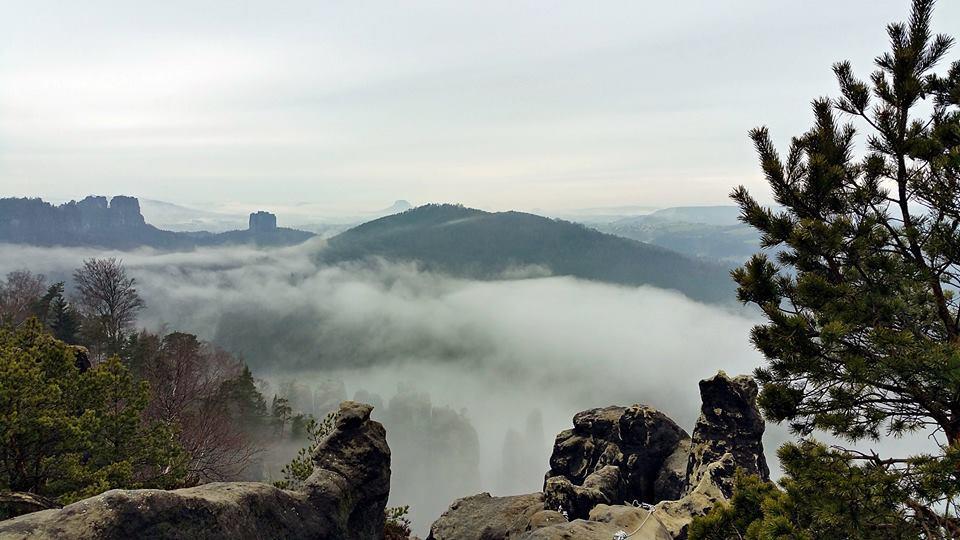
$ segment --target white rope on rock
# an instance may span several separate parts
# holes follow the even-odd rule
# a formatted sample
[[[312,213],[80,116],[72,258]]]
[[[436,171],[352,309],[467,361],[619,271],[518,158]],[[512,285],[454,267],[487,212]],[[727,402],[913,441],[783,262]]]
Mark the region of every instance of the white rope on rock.
[[[634,500],[632,504],[633,506],[647,510],[648,513],[635,530],[628,534],[626,531],[622,530],[617,531],[613,536],[613,540],[627,540],[637,534],[643,527],[647,521],[653,514],[659,504],[652,505]]]

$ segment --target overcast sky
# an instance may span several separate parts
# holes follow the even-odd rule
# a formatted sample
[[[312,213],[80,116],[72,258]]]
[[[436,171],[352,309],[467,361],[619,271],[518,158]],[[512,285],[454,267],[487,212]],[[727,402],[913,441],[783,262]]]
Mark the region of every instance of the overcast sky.
[[[489,209],[560,209],[631,205],[723,204],[735,183],[763,188],[746,130],[767,123],[782,144],[805,128],[810,120],[808,101],[834,91],[830,63],[849,57],[861,75],[871,70],[871,59],[885,47],[884,24],[907,17],[906,0],[740,0],[585,2],[532,1],[428,2],[175,0],[157,1],[0,1],[0,195],[36,195],[60,200],[90,194],[125,194],[197,205],[239,203],[265,207],[303,203],[338,209],[374,209],[401,198],[417,203],[446,200]],[[960,35],[960,1],[941,1],[936,17],[936,30]]]

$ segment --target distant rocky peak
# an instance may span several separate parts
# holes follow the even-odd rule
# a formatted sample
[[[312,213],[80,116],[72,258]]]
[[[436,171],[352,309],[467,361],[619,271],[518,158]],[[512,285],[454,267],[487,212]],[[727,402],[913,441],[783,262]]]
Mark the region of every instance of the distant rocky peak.
[[[132,225],[141,226],[145,224],[145,220],[141,212],[139,201],[136,197],[124,196],[114,196],[110,201],[111,224],[119,226],[130,226]]]
[[[79,211],[81,228],[85,230],[122,227],[126,228],[137,227],[145,225],[145,220],[141,213],[138,199],[130,196],[115,196],[110,199],[104,196],[88,196],[76,203],[76,207]]]
[[[272,231],[277,229],[277,218],[275,214],[264,211],[258,211],[249,215],[249,224],[248,229],[252,232],[263,232]]]

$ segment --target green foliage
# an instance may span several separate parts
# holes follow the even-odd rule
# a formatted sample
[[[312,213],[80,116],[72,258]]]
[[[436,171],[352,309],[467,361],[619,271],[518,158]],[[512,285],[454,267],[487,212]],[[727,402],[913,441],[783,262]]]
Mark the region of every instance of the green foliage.
[[[70,344],[77,343],[81,322],[81,317],[78,311],[64,298],[64,282],[58,282],[48,287],[47,292],[36,301],[35,315],[44,322],[56,338]]]
[[[169,425],[143,423],[141,415],[149,397],[148,386],[137,382],[118,359],[112,358],[85,372],[77,368],[71,347],[47,333],[39,321],[32,319],[16,330],[0,329],[0,487],[16,491],[27,491],[69,502],[115,487],[166,487],[176,484],[182,477],[182,452]]]
[[[279,436],[283,437],[286,424],[290,419],[293,413],[292,407],[291,407],[287,398],[276,396],[273,397],[271,408],[271,414]]]
[[[81,318],[78,312],[69,303],[64,297],[62,291],[62,282],[55,285],[60,287],[57,294],[52,300],[46,312],[46,322],[51,331],[56,338],[69,343],[77,343],[81,322]]]
[[[408,517],[409,511],[409,505],[403,506],[391,507],[385,508],[385,517],[384,540],[405,540],[409,538],[412,533],[411,526],[411,522]]]
[[[878,467],[898,481],[889,489],[936,535],[960,527],[955,519],[960,481],[955,455],[960,447],[960,315],[956,293],[960,284],[960,62],[953,65],[945,78],[932,71],[954,42],[952,38],[930,32],[933,0],[915,0],[909,22],[888,25],[891,51],[876,58],[876,69],[867,82],[856,78],[848,61],[833,66],[841,91],[838,99],[823,98],[813,101],[814,127],[792,141],[786,156],[779,155],[765,127],[750,132],[767,181],[781,210],[764,209],[742,186],[731,195],[741,208],[742,220],[760,231],[763,246],[780,250],[774,262],[761,252],[734,273],[740,301],[760,307],[768,322],[753,329],[752,341],[769,362],[755,373],[763,388],[759,402],[770,420],[785,421],[802,437],[821,429],[851,441],[931,432],[941,444],[939,455],[887,459],[872,455],[846,454],[870,462],[863,469],[864,479],[884,483],[869,467]],[[855,128],[839,116],[851,116],[867,127],[865,156],[855,155]],[[830,454],[810,465],[827,467],[835,463]]]
[[[759,539],[757,531],[764,516],[762,508],[764,502],[780,494],[775,485],[764,481],[755,475],[746,475],[738,471],[734,485],[734,491],[730,501],[717,504],[706,516],[695,518],[689,528],[689,540]]]
[[[235,415],[244,430],[249,433],[257,432],[262,426],[267,414],[266,404],[263,396],[256,386],[256,382],[249,368],[245,364],[237,378],[224,382],[221,388],[221,395],[232,407]]]
[[[322,421],[318,422],[314,418],[309,418],[304,427],[308,442],[307,446],[300,449],[296,457],[281,469],[282,479],[273,483],[277,488],[293,490],[300,489],[304,483],[314,471],[313,452],[322,439],[328,435],[333,429],[337,413],[331,412],[326,415]],[[277,397],[273,401],[277,403]]]
[[[734,495],[728,503],[720,503],[705,516],[694,520],[690,527],[689,540],[772,540],[785,539],[812,540],[823,538],[842,540],[872,540],[913,539],[921,537],[922,529],[905,514],[902,502],[907,495],[900,486],[899,476],[874,463],[855,465],[848,454],[809,441],[781,446],[778,453],[786,476],[780,481],[781,489],[754,476],[738,475],[735,480]]]

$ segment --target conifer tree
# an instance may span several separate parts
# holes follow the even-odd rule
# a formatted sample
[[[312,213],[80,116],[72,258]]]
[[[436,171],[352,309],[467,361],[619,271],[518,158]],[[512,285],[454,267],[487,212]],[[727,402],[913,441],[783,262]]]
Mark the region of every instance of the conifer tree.
[[[904,515],[928,528],[927,537],[958,534],[957,507],[960,490],[960,313],[957,293],[960,280],[960,61],[942,75],[934,71],[953,44],[953,38],[930,31],[934,0],[914,0],[910,21],[887,26],[891,50],[875,58],[875,69],[866,80],[858,79],[850,62],[837,63],[833,69],[839,84],[839,97],[813,101],[814,126],[792,140],[785,156],[780,156],[766,128],[756,128],[750,134],[759,155],[761,166],[779,209],[764,208],[741,186],[731,195],[741,208],[742,220],[762,232],[762,244],[779,252],[774,260],[761,252],[734,273],[740,301],[760,307],[767,321],[753,329],[752,340],[768,361],[756,374],[762,388],[760,403],[768,419],[786,423],[802,437],[821,429],[852,442],[891,436],[933,437],[939,450],[923,456],[886,456],[840,449],[846,459],[878,468],[896,477]]]
[[[74,348],[50,335],[38,320],[33,317],[16,329],[0,328],[0,486],[2,490],[25,491],[55,499],[66,503],[116,487],[168,487],[178,485],[183,479],[183,449],[176,443],[175,426],[145,421],[142,414],[149,397],[148,384],[137,381],[115,356],[92,369],[81,372],[76,365]]]

